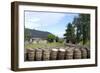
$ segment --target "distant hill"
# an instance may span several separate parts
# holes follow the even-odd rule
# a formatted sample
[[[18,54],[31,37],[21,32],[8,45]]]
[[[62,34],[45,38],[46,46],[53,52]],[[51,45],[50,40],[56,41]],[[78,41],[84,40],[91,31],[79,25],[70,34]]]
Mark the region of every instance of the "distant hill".
[[[33,29],[25,28],[25,31],[28,31],[31,35],[32,38],[39,38],[46,39],[48,35],[48,34],[52,34],[50,32],[42,31]]]

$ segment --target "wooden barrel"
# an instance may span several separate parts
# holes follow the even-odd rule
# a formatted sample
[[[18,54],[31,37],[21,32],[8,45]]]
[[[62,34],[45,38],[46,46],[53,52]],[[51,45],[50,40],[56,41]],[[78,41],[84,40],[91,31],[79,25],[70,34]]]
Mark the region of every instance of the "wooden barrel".
[[[74,49],[74,55],[73,53],[74,59],[81,59],[82,55],[81,57],[81,50],[77,48]]]
[[[85,48],[87,51],[87,58],[90,58],[90,48],[85,47]]]
[[[65,56],[65,54],[66,50],[62,48],[60,48],[58,52],[58,58],[56,59],[60,60],[64,60]]]
[[[56,60],[57,59],[58,49],[51,49],[50,59],[52,60]]]
[[[31,49],[27,49],[27,54],[29,62],[30,61],[34,61],[35,57],[34,59],[35,55],[35,49],[29,48]]]
[[[66,46],[68,47],[64,47],[65,51],[66,50],[70,47]]]
[[[42,51],[43,53],[42,49],[36,49],[36,53],[35,58],[36,61],[41,61],[42,59]]]
[[[26,47],[24,50],[24,61],[27,61],[28,59],[28,53]]]
[[[82,59],[86,59],[87,57],[87,50],[84,48],[80,48],[81,52]]]
[[[48,49],[43,49],[43,60],[50,60],[50,50]]]
[[[73,48],[68,48],[67,50],[66,48],[65,59],[73,59]]]

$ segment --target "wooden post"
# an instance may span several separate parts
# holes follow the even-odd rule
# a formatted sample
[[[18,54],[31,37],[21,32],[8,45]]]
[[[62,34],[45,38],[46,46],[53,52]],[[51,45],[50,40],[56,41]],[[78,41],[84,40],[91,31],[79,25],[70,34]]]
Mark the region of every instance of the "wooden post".
[[[50,59],[52,60],[56,60],[57,59],[58,49],[51,49]]]
[[[81,59],[82,55],[81,57],[81,50],[76,48],[74,50],[74,55],[73,53],[74,59]]]
[[[59,49],[58,56],[58,60],[64,60],[65,56],[65,49],[61,49],[63,48]]]
[[[43,49],[43,60],[50,60],[50,50],[48,49]]]
[[[34,61],[35,53],[35,49],[29,48],[31,49],[27,49],[28,54],[27,52],[28,56],[28,60],[30,61]]]
[[[43,53],[42,49],[36,49],[36,53],[35,60],[37,61],[41,61],[42,59],[42,51]]]

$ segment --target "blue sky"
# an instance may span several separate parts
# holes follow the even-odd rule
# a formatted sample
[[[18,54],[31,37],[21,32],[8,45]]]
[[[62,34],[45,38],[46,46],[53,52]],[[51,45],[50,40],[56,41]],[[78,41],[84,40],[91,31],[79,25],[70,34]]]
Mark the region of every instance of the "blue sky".
[[[38,12],[34,11],[36,12],[32,11],[25,11],[25,28],[35,29],[38,30],[43,31],[47,31],[53,34],[54,34],[59,37],[63,37],[64,32],[65,34],[65,29],[67,28],[67,24],[70,22],[72,22],[74,17],[78,16],[78,14],[70,13],[62,13],[48,12]]]

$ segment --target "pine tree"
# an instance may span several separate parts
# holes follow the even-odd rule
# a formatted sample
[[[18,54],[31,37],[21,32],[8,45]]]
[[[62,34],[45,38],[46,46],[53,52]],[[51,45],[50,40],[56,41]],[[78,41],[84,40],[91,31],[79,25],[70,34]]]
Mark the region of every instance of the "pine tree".
[[[88,43],[86,42],[90,40],[90,15],[88,14],[79,14],[79,16],[75,18],[74,17],[73,23],[77,29],[77,35],[76,33],[77,37],[76,38],[78,44],[81,40],[83,43],[84,44]]]
[[[74,43],[75,41],[75,30],[72,24],[70,23],[69,22],[66,30],[66,33],[64,34],[65,38],[67,41],[65,42],[70,43],[68,42]]]

